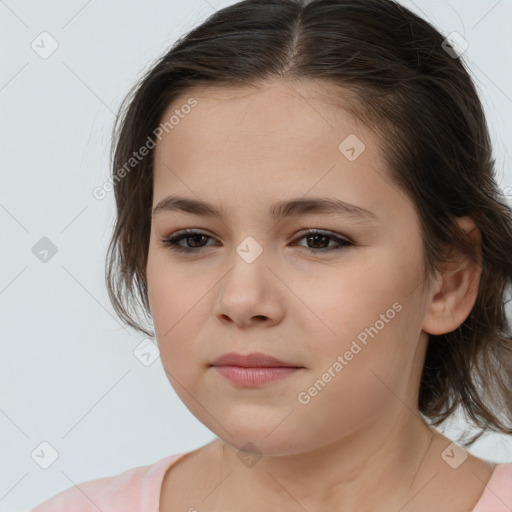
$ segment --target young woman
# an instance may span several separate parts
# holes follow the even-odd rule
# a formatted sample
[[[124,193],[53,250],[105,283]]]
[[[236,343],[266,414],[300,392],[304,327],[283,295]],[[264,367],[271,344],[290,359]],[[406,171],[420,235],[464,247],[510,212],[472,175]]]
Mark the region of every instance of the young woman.
[[[143,334],[155,336],[168,380],[189,410],[216,435],[214,441],[194,451],[171,455],[153,464],[73,486],[36,508],[32,512],[136,511],[140,512],[278,510],[496,512],[512,509],[512,463],[497,463],[474,456],[435,428],[460,411],[480,433],[464,444],[466,448],[487,430],[512,434],[512,338],[505,310],[512,274],[512,212],[495,179],[491,145],[482,107],[456,42],[392,0],[245,0],[219,11],[174,44],[136,86],[121,109],[114,136],[112,169],[118,215],[107,258],[107,279],[112,303],[123,320]]]

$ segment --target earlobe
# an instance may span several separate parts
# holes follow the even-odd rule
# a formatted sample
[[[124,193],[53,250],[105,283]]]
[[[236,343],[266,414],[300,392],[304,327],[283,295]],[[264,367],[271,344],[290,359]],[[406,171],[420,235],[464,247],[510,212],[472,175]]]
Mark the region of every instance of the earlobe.
[[[438,277],[438,283],[430,298],[422,328],[425,332],[435,335],[445,334],[458,328],[468,317],[477,299],[481,273],[481,234],[471,217],[462,217],[457,220],[460,226],[471,240],[477,247],[477,256],[476,261],[468,254],[458,254],[454,260],[444,264],[442,273]]]

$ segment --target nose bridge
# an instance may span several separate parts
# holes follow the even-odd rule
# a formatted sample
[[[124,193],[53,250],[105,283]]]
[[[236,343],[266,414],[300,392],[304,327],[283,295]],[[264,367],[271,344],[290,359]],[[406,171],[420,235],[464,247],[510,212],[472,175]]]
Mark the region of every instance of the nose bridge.
[[[250,290],[246,290],[247,293],[260,293],[265,286],[267,281],[265,274],[269,271],[266,267],[268,263],[267,255],[268,251],[263,248],[262,244],[257,241],[253,236],[246,236],[239,244],[234,247],[234,252],[231,259],[232,268],[228,276],[227,275],[230,286],[237,285],[250,287]]]
[[[264,252],[264,248],[260,237],[260,242],[250,235],[248,235],[238,244],[236,248],[236,252],[240,259],[247,264],[251,265],[258,260],[265,260],[265,258],[261,258]]]

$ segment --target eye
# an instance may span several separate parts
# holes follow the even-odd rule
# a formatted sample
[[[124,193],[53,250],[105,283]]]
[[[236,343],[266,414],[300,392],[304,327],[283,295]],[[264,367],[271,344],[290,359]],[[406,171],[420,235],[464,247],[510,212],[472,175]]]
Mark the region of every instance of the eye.
[[[354,245],[352,241],[333,232],[315,229],[308,229],[299,237],[295,239],[295,241],[305,238],[307,243],[310,243],[317,246],[317,247],[304,247],[314,254],[320,252],[330,252],[340,250],[346,247]],[[337,244],[333,247],[318,247],[318,245],[324,245],[325,243],[329,244],[329,239]]]
[[[200,249],[206,246],[200,244],[205,241],[205,239],[211,238],[210,236],[202,233],[187,229],[187,230],[177,232],[167,237],[161,239],[161,242],[166,246],[170,247],[173,251],[182,252],[197,252],[196,249]],[[185,247],[179,244],[182,240],[192,240],[192,247]]]
[[[315,229],[308,229],[300,236],[294,239],[295,242],[302,239],[306,239],[309,245],[310,242],[318,247],[309,247],[298,245],[306,249],[313,254],[321,252],[325,253],[342,249],[346,247],[354,245],[352,241],[333,232]],[[199,252],[208,245],[203,245],[209,238],[212,239],[209,235],[189,229],[177,232],[167,237],[161,239],[162,243],[174,251],[185,253]],[[193,246],[184,246],[179,243],[183,240],[185,240]],[[330,241],[335,241],[335,246],[328,247]],[[327,247],[319,247],[317,245],[323,245],[327,242]]]

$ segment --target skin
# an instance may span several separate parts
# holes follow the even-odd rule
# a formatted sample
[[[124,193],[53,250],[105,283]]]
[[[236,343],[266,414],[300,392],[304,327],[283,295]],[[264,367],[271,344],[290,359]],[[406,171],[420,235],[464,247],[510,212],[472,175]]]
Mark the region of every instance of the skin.
[[[260,510],[278,506],[285,510],[402,511],[442,510],[469,511],[475,505],[492,473],[493,465],[471,455],[455,470],[440,456],[452,441],[427,425],[418,413],[417,398],[428,335],[453,331],[465,320],[475,302],[481,268],[462,257],[428,283],[422,266],[423,250],[418,221],[412,202],[389,178],[376,135],[342,109],[324,102],[326,88],[317,82],[273,80],[260,87],[196,87],[174,101],[162,117],[166,119],[192,96],[199,104],[157,143],[155,150],[153,207],[169,194],[204,200],[226,211],[222,219],[179,212],[162,212],[153,216],[146,274],[150,305],[163,366],[176,393],[193,414],[216,435],[216,440],[184,457],[166,473],[162,487],[160,510]],[[214,359],[230,350],[241,353],[262,352],[303,367],[289,377],[255,388],[242,388],[230,382],[210,366]],[[379,218],[366,224],[349,217],[311,213],[276,221],[269,216],[269,206],[278,200],[302,197],[334,197],[370,210]],[[298,394],[311,388],[366,327],[372,326],[397,302],[402,308],[307,404],[298,402]],[[350,239],[355,245],[314,255],[310,249],[337,246],[333,238],[315,241],[301,235],[306,228],[319,228]],[[188,227],[210,238],[182,239],[180,246],[205,247],[187,255],[175,252],[160,240]],[[350,134],[355,134],[367,147],[355,161],[348,160],[337,147]],[[247,236],[253,237],[264,251],[250,264],[235,251]],[[257,462],[248,466],[237,455],[250,441]],[[481,238],[471,219],[463,218],[460,225],[478,242]]]

